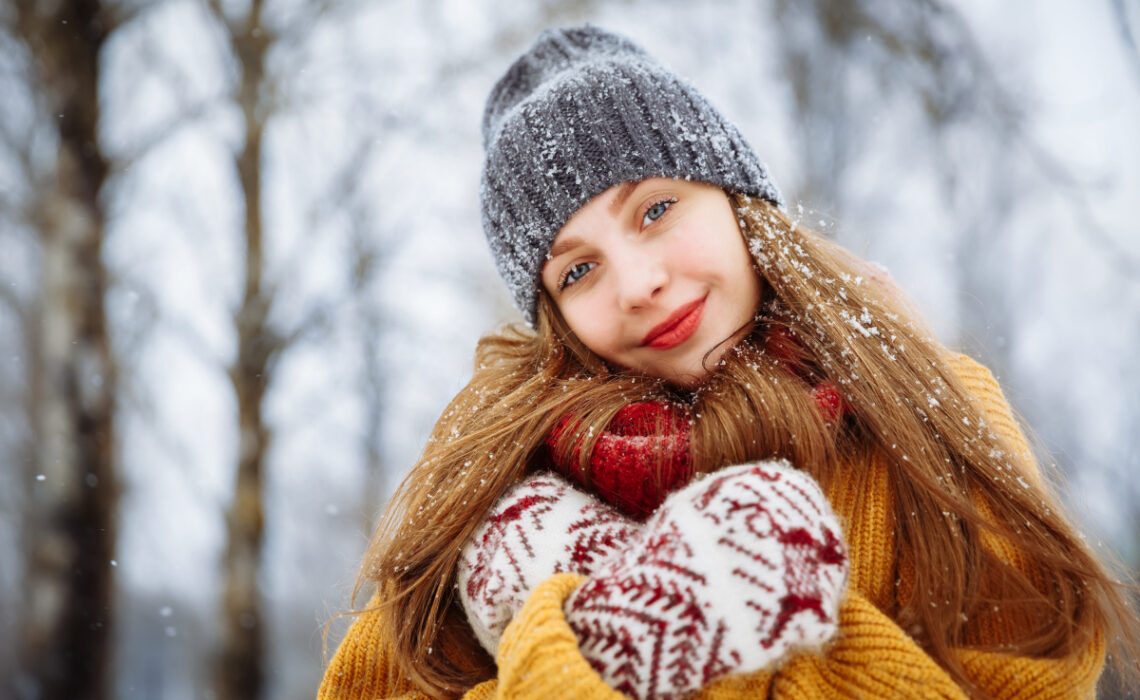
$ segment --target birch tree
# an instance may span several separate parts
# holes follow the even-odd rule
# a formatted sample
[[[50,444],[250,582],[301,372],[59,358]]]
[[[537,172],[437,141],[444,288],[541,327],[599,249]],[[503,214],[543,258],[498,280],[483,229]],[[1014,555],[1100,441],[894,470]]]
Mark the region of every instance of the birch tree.
[[[39,238],[40,295],[27,316],[29,375],[27,402],[34,450],[25,462],[31,469],[25,528],[25,614],[22,621],[23,687],[41,698],[104,698],[109,692],[117,496],[114,419],[116,376],[104,310],[107,276],[102,260],[106,214],[101,196],[110,168],[98,144],[100,53],[115,24],[106,7],[94,0],[41,4],[29,0],[17,2],[10,16],[27,53],[38,112],[49,118],[56,141],[50,175],[27,205],[27,223]]]

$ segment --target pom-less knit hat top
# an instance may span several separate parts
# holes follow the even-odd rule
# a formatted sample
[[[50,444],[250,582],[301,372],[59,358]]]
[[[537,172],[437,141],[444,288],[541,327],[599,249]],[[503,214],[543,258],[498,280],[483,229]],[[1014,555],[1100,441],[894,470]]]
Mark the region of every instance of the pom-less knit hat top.
[[[581,206],[614,185],[656,177],[683,178],[766,199],[781,206],[780,196],[766,169],[736,129],[702,95],[628,39],[591,26],[546,31],[508,70],[491,91],[482,120],[485,158],[481,192],[484,228],[499,271],[528,323],[535,324],[542,266],[557,232]]]

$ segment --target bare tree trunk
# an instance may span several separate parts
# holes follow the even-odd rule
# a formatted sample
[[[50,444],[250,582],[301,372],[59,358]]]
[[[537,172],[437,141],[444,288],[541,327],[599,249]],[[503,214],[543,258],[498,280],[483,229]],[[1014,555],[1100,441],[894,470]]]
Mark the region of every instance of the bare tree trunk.
[[[17,4],[17,26],[34,59],[37,87],[58,126],[59,140],[54,184],[41,194],[32,217],[43,239],[43,297],[36,342],[40,353],[33,366],[40,370],[32,382],[35,431],[39,438],[28,528],[27,611],[23,626],[24,665],[36,697],[69,699],[108,697],[117,493],[114,463],[114,410],[115,368],[111,355],[104,309],[107,276],[102,261],[105,215],[98,199],[109,169],[98,145],[99,100],[99,54],[110,29],[100,3],[90,0],[50,3],[50,13],[28,1]]]
[[[245,123],[245,145],[235,161],[245,208],[244,230],[246,253],[244,295],[234,320],[238,338],[238,355],[229,372],[238,406],[239,452],[232,505],[227,515],[227,541],[223,564],[224,588],[222,632],[213,680],[218,700],[248,700],[260,697],[264,687],[265,643],[264,614],[258,583],[262,559],[264,520],[264,468],[271,434],[263,419],[262,406],[271,371],[271,364],[282,344],[268,324],[272,293],[263,284],[261,152],[267,113],[265,101],[265,58],[271,39],[261,25],[262,1],[255,0],[242,27],[226,22],[223,11],[215,5],[215,14],[230,30],[230,39],[241,76],[238,99]]]

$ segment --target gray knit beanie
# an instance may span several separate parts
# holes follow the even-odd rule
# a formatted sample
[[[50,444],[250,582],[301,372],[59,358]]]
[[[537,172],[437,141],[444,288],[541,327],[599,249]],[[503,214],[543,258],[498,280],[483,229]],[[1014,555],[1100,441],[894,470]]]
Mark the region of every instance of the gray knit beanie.
[[[531,48],[516,61],[492,89],[482,118],[485,158],[481,193],[484,229],[499,270],[521,312],[531,325],[535,324],[542,265],[555,236],[572,215],[592,198],[617,184],[657,177],[683,178],[766,199],[779,206],[781,198],[766,169],[736,129],[701,94],[628,39],[591,26],[545,31]]]

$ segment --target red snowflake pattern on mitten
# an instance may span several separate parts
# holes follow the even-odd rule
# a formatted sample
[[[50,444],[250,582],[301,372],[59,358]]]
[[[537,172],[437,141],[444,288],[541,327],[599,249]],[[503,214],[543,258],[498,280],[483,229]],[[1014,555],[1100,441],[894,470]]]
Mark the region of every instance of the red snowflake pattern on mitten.
[[[543,472],[528,477],[505,493],[463,549],[457,575],[460,596],[470,624],[481,644],[494,656],[503,630],[522,606],[533,587],[553,574],[564,572],[589,574],[640,530],[640,525],[599,500],[580,491],[556,474]]]
[[[725,674],[770,668],[797,648],[819,648],[836,634],[839,599],[846,587],[848,563],[839,525],[820,489],[810,477],[781,461],[730,467],[697,481],[669,497],[643,528],[621,551],[607,559],[565,603],[568,622],[578,637],[583,655],[612,687],[634,698],[678,698]]]

